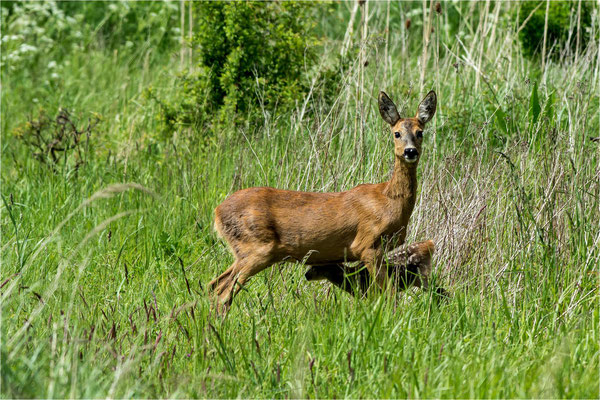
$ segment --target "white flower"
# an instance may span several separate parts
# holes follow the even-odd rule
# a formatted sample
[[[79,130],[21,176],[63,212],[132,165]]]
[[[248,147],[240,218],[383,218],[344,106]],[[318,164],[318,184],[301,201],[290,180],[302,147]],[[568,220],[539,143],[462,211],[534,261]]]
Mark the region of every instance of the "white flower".
[[[53,60],[49,62],[47,67],[48,69],[52,69],[56,67],[57,65],[56,61]]]
[[[55,72],[54,71],[51,75],[51,78],[54,79],[58,79],[59,77],[59,75]]]
[[[55,42],[52,39],[44,35],[40,38],[40,42],[42,42],[46,44],[52,44]]]
[[[20,45],[19,51],[22,53],[33,52],[37,51],[37,48],[34,46],[24,43]]]

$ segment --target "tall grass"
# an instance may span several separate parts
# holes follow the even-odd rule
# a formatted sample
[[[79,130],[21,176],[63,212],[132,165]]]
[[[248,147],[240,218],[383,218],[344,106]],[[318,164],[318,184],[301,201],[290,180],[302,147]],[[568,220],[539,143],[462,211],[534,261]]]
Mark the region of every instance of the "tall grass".
[[[41,91],[22,71],[2,72],[2,156],[1,391],[3,397],[573,397],[598,398],[600,221],[600,152],[596,141],[600,127],[598,111],[599,47],[593,40],[580,55],[557,62],[548,49],[545,64],[520,54],[513,3],[443,3],[441,15],[424,3],[370,3],[368,19],[357,11],[354,44],[365,50],[343,74],[343,86],[334,102],[308,96],[293,114],[269,116],[264,126],[247,126],[217,135],[208,145],[198,146],[198,133],[184,126],[168,139],[157,133],[156,107],[141,96],[146,87],[155,86],[167,96],[177,96],[174,74],[179,64],[178,50],[165,57],[132,57],[100,47],[86,53],[64,51],[72,62],[62,70],[56,89]],[[213,208],[238,188],[262,185],[298,190],[337,191],[388,178],[392,162],[392,140],[376,109],[376,97],[379,89],[387,90],[406,115],[415,113],[418,102],[430,88],[438,92],[439,110],[425,136],[419,170],[419,197],[409,228],[409,241],[433,238],[437,246],[434,262],[436,276],[454,295],[447,303],[437,304],[428,292],[411,291],[394,296],[354,299],[328,285],[305,282],[303,265],[282,263],[256,276],[237,297],[226,319],[212,314],[205,284],[232,263],[231,255],[212,231]],[[83,118],[91,111],[104,115],[102,127],[91,137],[95,149],[79,170],[54,172],[39,163],[10,132],[35,112],[34,97],[50,112],[67,105]],[[342,4],[320,27],[328,36],[327,51],[341,47],[351,11]],[[450,23],[453,13],[461,14],[456,27]],[[381,42],[389,25],[389,42]]]

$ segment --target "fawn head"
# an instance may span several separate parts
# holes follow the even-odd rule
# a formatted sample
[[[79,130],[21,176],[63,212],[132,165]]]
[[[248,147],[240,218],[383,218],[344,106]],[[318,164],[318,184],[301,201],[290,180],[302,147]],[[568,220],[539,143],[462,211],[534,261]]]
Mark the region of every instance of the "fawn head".
[[[394,138],[395,154],[397,158],[407,163],[413,163],[417,162],[419,158],[425,125],[431,120],[436,111],[437,97],[434,91],[430,91],[421,102],[418,107],[416,116],[411,118],[401,118],[394,103],[385,92],[381,91],[378,100],[380,113],[382,117],[390,126]]]

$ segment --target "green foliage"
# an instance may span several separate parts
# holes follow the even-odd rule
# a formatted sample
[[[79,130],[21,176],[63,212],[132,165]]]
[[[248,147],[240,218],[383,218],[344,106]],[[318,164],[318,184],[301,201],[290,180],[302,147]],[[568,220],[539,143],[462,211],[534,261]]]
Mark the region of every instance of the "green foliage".
[[[536,123],[538,119],[541,109],[540,100],[538,94],[538,85],[536,81],[532,88],[529,107],[530,124],[532,125]]]
[[[127,38],[82,31],[84,47],[71,48],[69,40],[53,42],[14,69],[3,69],[1,113],[0,314],[0,397],[7,398],[578,398],[599,398],[600,297],[598,288],[600,196],[598,143],[589,139],[599,131],[598,54],[594,46],[577,63],[549,62],[542,78],[538,60],[522,58],[514,31],[480,13],[499,4],[501,14],[518,3],[452,3],[458,14],[458,39],[439,26],[450,12],[434,15],[435,29],[430,42],[428,64],[422,65],[423,37],[415,16],[405,44],[401,3],[390,3],[390,37],[387,70],[380,47],[368,54],[369,66],[352,63],[330,109],[316,107],[302,117],[275,109],[269,122],[255,128],[257,135],[214,135],[204,152],[178,130],[168,141],[156,140],[158,103],[141,101],[141,93],[151,85],[163,98],[181,100],[181,82],[171,72],[181,69],[177,45],[141,58],[145,43],[157,43],[158,36],[128,46]],[[437,237],[434,272],[453,297],[437,305],[431,292],[419,290],[354,299],[327,284],[306,282],[301,264],[283,262],[256,275],[239,293],[227,318],[215,317],[206,285],[233,262],[225,243],[213,232],[214,207],[239,188],[263,185],[303,191],[338,191],[387,179],[393,150],[392,139],[377,110],[377,91],[384,88],[409,116],[423,95],[418,82],[424,70],[423,92],[435,88],[440,102],[437,114],[425,133],[419,176],[418,200],[409,225],[408,242]],[[89,139],[94,149],[73,180],[73,168],[44,168],[12,132],[27,119],[38,121],[36,97],[53,118],[59,105],[72,104],[73,116],[93,110],[103,114],[102,128]],[[332,66],[348,23],[349,3],[337,3],[340,18],[321,21],[333,50],[322,54]],[[370,12],[368,45],[385,30],[388,3],[368,2]],[[6,14],[2,19],[3,36],[22,34],[3,22],[32,19],[32,26],[51,28],[41,13]],[[198,88],[197,99],[210,94],[190,72],[189,85]],[[355,21],[352,46],[361,44],[360,10]],[[467,41],[495,27],[494,41]],[[36,92],[56,72],[61,83]],[[197,136],[213,135],[205,126],[197,126]],[[166,10],[160,25],[175,26]],[[87,121],[80,118],[74,125],[81,131]],[[49,3],[26,3],[42,7]]]
[[[310,33],[311,23],[310,13],[313,7],[302,2],[195,2],[199,19],[198,29],[194,39],[199,48],[199,66],[206,80],[209,107],[223,108],[223,117],[229,120],[229,115],[236,113],[244,115],[250,108],[260,103],[268,108],[273,108],[277,103],[281,103],[284,109],[299,99],[303,92],[302,82],[304,62],[311,65],[314,60],[314,47],[317,43],[316,38]]]
[[[141,44],[158,52],[163,52],[177,45],[180,39],[181,31],[179,24],[179,18],[180,4],[172,1],[133,1],[121,0],[102,2],[77,2],[61,1],[57,3],[59,9],[63,10],[65,14],[70,15],[82,16],[87,26],[94,28],[97,42],[111,49],[120,48],[130,48]]]
[[[552,1],[549,6],[548,15],[547,49],[556,44],[558,50],[553,53],[556,57],[563,50],[575,51],[576,44],[577,13],[578,1]],[[525,53],[529,55],[540,53],[543,45],[544,30],[546,13],[546,3],[539,1],[523,1],[519,13],[519,25],[522,25],[533,11],[533,14],[520,33],[519,37]],[[591,24],[592,7],[586,2],[582,0],[581,5],[580,48],[584,48],[589,38],[589,28]],[[571,28],[573,30],[572,35],[568,35]]]
[[[318,74],[329,83],[336,81],[336,77],[328,70],[315,70],[316,51],[319,41],[313,30],[312,16],[317,10],[314,3],[298,2],[195,2],[194,7],[196,18],[193,42],[198,63],[193,72],[185,72],[179,76],[180,94],[175,102],[169,104],[162,102],[162,119],[170,129],[177,125],[202,125],[213,122],[230,123],[250,119],[264,118],[263,112],[284,112],[294,107],[308,91],[310,78]]]
[[[117,49],[122,52],[136,53],[151,48],[162,52],[176,43],[180,34],[179,28],[170,28],[176,24],[179,6],[172,2],[121,2],[45,1],[43,2],[1,2],[1,19],[3,30],[1,45],[1,67],[11,72],[25,69],[34,72],[41,69],[52,70],[60,67],[61,61],[71,53],[89,51],[93,47]],[[51,60],[49,64],[39,62],[44,59]]]
[[[507,117],[502,108],[498,108],[496,111],[495,116],[497,125],[500,129],[503,134],[505,135],[509,135],[509,130],[507,124]]]

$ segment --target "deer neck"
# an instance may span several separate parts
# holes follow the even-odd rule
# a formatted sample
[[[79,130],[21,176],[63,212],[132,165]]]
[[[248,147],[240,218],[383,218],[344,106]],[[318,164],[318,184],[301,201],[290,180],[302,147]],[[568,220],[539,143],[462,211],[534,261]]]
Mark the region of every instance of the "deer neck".
[[[395,157],[393,173],[384,190],[384,194],[390,198],[400,200],[415,200],[417,189],[417,176],[416,169],[418,162],[410,164],[405,162],[397,157]]]

